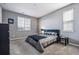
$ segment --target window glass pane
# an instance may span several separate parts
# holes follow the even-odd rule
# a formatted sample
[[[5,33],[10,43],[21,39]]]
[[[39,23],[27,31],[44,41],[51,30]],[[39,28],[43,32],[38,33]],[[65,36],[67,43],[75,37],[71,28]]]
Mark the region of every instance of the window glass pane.
[[[73,22],[67,22],[69,23],[64,23],[64,31],[73,31]]]
[[[24,28],[24,18],[20,17],[18,17],[18,28]]]
[[[31,29],[30,28],[31,24],[31,20],[29,19],[25,19],[25,30]]]
[[[63,21],[69,21],[73,20],[73,9],[66,11],[63,13]]]

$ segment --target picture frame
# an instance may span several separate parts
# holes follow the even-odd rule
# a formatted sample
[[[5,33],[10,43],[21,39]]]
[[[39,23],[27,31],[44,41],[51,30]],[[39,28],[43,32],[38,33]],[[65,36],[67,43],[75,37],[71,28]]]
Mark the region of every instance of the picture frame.
[[[14,19],[10,18],[8,18],[8,24],[14,24]]]

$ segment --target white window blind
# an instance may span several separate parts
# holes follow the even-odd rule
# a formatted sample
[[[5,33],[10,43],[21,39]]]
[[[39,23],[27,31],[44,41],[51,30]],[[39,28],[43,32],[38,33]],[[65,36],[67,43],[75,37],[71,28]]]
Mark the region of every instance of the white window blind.
[[[63,30],[66,31],[73,32],[73,9],[69,9],[71,10],[68,10],[64,12],[63,13]]]
[[[18,16],[18,22],[17,20],[18,25],[18,29],[19,31],[30,30],[31,28],[31,19],[23,17]]]

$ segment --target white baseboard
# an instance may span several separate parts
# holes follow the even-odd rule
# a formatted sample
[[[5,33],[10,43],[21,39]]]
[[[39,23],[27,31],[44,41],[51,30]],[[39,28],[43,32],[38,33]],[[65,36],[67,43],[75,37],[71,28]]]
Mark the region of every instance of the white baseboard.
[[[79,47],[79,45],[74,43],[68,43],[71,45]]]
[[[10,40],[22,39],[26,39],[26,37],[20,37],[16,38],[10,38]]]

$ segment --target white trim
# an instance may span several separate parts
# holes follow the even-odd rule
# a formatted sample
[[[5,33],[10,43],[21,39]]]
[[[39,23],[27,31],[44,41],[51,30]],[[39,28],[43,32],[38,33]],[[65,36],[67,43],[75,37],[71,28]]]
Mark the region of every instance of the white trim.
[[[71,45],[79,47],[79,45],[74,43],[68,43]]]
[[[22,39],[24,39],[28,36],[24,37],[12,38],[10,40]]]

